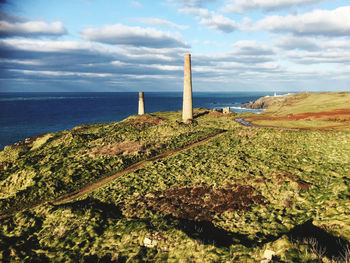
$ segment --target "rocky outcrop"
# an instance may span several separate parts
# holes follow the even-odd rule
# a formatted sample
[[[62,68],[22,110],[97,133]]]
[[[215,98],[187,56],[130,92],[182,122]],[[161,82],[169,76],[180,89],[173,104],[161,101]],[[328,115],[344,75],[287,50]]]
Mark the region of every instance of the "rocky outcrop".
[[[269,107],[271,105],[277,102],[283,101],[293,95],[291,94],[285,94],[287,95],[275,96],[268,96],[260,98],[254,102],[252,101],[249,102],[241,106],[242,108],[251,109],[265,109]]]

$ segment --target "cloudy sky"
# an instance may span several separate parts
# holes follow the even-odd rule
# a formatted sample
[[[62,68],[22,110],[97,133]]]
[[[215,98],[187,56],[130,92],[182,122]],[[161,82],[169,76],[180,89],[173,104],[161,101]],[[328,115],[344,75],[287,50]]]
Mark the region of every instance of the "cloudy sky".
[[[0,91],[181,91],[183,83],[183,54],[192,53],[193,91],[350,91],[350,0],[146,0],[30,0],[22,1],[0,0]]]

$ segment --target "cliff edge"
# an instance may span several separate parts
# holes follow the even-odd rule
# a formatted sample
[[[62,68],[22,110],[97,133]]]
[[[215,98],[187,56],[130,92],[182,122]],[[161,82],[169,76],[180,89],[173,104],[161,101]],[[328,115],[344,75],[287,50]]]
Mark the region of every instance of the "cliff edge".
[[[282,102],[291,97],[295,95],[296,94],[286,94],[284,95],[272,96],[268,96],[262,97],[255,101],[256,102],[251,101],[241,106],[242,108],[251,109],[266,109],[271,105],[277,102]]]

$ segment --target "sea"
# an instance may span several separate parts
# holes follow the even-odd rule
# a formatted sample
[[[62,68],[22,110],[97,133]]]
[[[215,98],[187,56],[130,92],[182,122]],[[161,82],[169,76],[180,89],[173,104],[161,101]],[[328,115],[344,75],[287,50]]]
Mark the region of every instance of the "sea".
[[[106,93],[95,92],[73,93],[74,92],[56,93],[51,92],[49,93],[19,93],[0,93],[0,151],[6,146],[40,134],[65,130],[84,124],[95,123],[103,123],[120,121],[131,115],[137,114],[138,106],[138,92],[104,92]],[[220,109],[224,107],[231,107],[231,110],[237,112],[248,111],[239,107],[243,104],[268,95],[272,96],[274,92],[223,92],[219,93],[211,92],[195,92],[193,95],[193,106],[196,108]],[[145,92],[145,109],[146,113],[162,111],[177,111],[182,109],[182,92]]]

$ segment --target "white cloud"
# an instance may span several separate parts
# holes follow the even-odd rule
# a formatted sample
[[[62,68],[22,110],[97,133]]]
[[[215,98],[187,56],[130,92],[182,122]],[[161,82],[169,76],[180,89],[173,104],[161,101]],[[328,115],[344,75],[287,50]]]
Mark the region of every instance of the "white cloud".
[[[43,63],[39,60],[28,60],[12,59],[6,59],[0,58],[0,63],[4,64],[5,63],[11,63],[23,65],[32,65],[30,66],[42,65]]]
[[[218,14],[216,14],[213,12],[211,12],[209,16],[205,17],[204,17],[200,20],[200,24],[203,24],[208,26],[208,28],[221,31],[226,33],[230,33],[236,29],[236,22],[228,18]]]
[[[136,1],[132,1],[130,2],[131,6],[138,8],[142,7],[142,4],[140,2]]]
[[[228,52],[224,52],[215,54],[200,54],[201,60],[195,62],[204,66],[212,65],[216,67],[216,63],[225,63],[229,62],[229,63],[252,64],[262,63],[273,62],[275,58],[273,49],[260,42],[248,40],[243,41],[238,41],[232,45],[232,50]]]
[[[112,80],[119,76],[124,76],[124,78],[130,80],[139,75],[149,76],[158,75],[170,76],[174,74],[179,77],[178,71],[182,67],[183,61],[182,54],[189,52],[183,48],[159,49],[127,46],[119,47],[89,42],[59,41],[43,41],[24,39],[2,39],[0,42],[0,49],[3,55],[0,61],[4,69],[4,74],[9,78],[18,79],[23,74],[28,78],[33,78],[36,76],[47,79],[52,79],[69,78],[73,80],[84,80],[84,77],[97,78],[102,78],[106,80]]]
[[[168,2],[173,2],[178,3],[182,6],[187,7],[200,7],[207,3],[213,2],[217,2],[220,0],[168,0]]]
[[[34,86],[40,82],[44,83],[51,82],[74,84],[84,89],[88,86],[94,89],[97,85],[106,89],[114,89],[137,90],[140,86],[147,87],[151,90],[163,90],[169,88],[173,90],[181,90],[181,80],[183,76],[183,54],[189,51],[185,48],[153,48],[147,47],[106,45],[92,42],[56,41],[44,41],[32,39],[11,39],[0,39],[0,47],[3,57],[0,61],[3,69],[2,76],[9,83],[21,80]],[[315,50],[292,49],[279,49],[258,41],[244,40],[233,43],[231,51],[212,54],[192,53],[192,64],[194,83],[201,91],[215,83],[215,87],[229,89],[238,83],[245,89],[249,87],[257,89],[263,85],[269,90],[275,83],[275,87],[281,87],[281,83],[290,83],[290,88],[294,88],[300,85],[306,86],[305,81],[313,81],[324,84],[331,80],[340,80],[344,83],[349,80],[348,73],[344,68],[350,69],[350,43],[346,38],[329,41],[325,38],[309,38],[303,37],[302,40],[315,45]],[[285,42],[292,41],[299,38],[290,34],[288,39],[284,36],[278,41]],[[323,63],[327,63],[327,67],[323,67]]]
[[[258,42],[254,40],[240,40],[242,41],[238,41],[231,46],[233,46],[236,53],[243,55],[270,55],[274,54],[274,52],[272,48],[267,46],[267,45],[260,42]]]
[[[50,24],[43,22],[39,21],[17,22],[0,21],[0,36],[4,37],[5,36],[44,36],[42,35],[51,36],[58,36],[63,35],[67,33],[61,22],[54,22]]]
[[[4,39],[0,41],[0,49],[4,50],[5,49],[20,50],[24,51],[43,52],[57,52],[57,53],[70,51],[71,52],[85,50],[95,51],[99,51],[108,52],[107,48],[101,45],[86,42],[80,43],[82,42],[70,41],[47,41],[27,39]]]
[[[338,51],[334,51],[322,52],[324,51],[309,51],[303,52],[291,51],[286,54],[286,56],[289,60],[299,64],[315,64],[328,63],[326,64],[332,63],[344,65],[345,64],[350,64],[350,50],[344,51],[346,50]]]
[[[60,76],[69,76],[88,77],[97,77],[102,78],[109,77],[113,76],[113,74],[109,74],[103,73],[105,74],[97,73],[93,73],[79,72],[59,71],[38,70],[20,70],[14,69],[16,70],[11,69],[10,71],[19,72],[24,74],[35,75],[55,76],[57,77]]]
[[[226,33],[230,33],[234,31],[237,27],[237,25],[234,20],[229,19],[229,18],[219,14],[213,11],[209,11],[208,9],[200,8],[191,7],[187,8],[183,8],[179,10],[180,12],[195,15],[197,20],[201,20],[200,21],[199,23],[205,25],[209,28],[215,30],[221,31]]]
[[[281,48],[280,57],[285,60],[293,62],[299,64],[299,65],[304,64],[313,64],[313,68],[319,65],[325,64],[339,64],[343,66],[350,63],[350,41],[345,39],[338,39],[334,40],[324,37],[301,37],[290,35],[281,37],[275,42],[277,47]]]
[[[162,19],[158,18],[137,18],[137,20],[143,23],[155,26],[164,27],[170,27],[182,30],[188,29],[189,27],[190,26],[183,25],[179,25],[174,23],[167,20]]]
[[[228,0],[226,4],[221,10],[224,12],[228,12],[243,13],[251,11],[260,9],[267,10],[274,10],[286,8],[292,6],[298,5],[302,5],[316,3],[324,1],[325,0]]]
[[[301,37],[299,35],[298,37],[291,35],[287,35],[289,36],[283,36],[278,39],[275,44],[279,47],[285,50],[291,50],[295,49],[306,50],[314,50],[319,48],[319,47],[314,38],[305,37]]]
[[[275,32],[289,32],[298,35],[314,35],[337,36],[346,36],[350,34],[350,6],[346,6],[331,10],[315,10],[311,12],[299,15],[277,16],[269,16],[255,23],[251,29],[256,30],[267,30]]]
[[[296,50],[317,51],[321,51],[325,52],[337,50],[350,50],[350,42],[345,39],[339,39],[333,40],[329,38],[325,37],[310,37],[302,36],[286,35],[281,37],[275,41],[275,45],[280,48],[286,50]]]
[[[160,31],[152,28],[131,27],[120,24],[116,24],[114,25],[107,25],[100,28],[90,28],[83,30],[81,35],[83,39],[109,44],[121,45],[140,46],[156,48],[181,47],[189,47],[186,43],[182,41],[181,36],[173,33]]]

